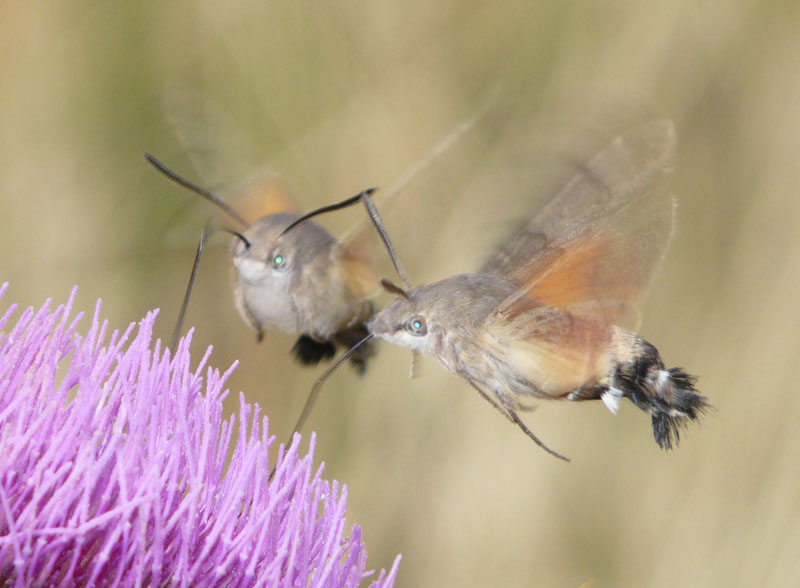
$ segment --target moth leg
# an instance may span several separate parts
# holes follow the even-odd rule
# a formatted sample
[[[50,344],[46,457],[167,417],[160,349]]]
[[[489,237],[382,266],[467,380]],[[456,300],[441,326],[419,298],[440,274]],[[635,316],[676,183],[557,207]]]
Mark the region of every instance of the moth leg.
[[[257,343],[262,342],[264,337],[264,333],[262,328],[260,324],[247,307],[243,303],[242,307],[251,326],[256,332],[256,339]]]
[[[261,325],[247,305],[245,301],[241,285],[237,283],[234,289],[234,299],[237,307],[241,315],[252,329],[256,332],[256,339],[259,344],[264,339],[264,332]]]
[[[543,449],[555,457],[568,462],[572,461],[569,458],[551,449],[535,436],[513,410],[509,409],[509,419],[513,422],[528,436],[538,445]]]
[[[571,461],[569,458],[557,452],[550,448],[533,433],[518,416],[514,410],[510,407],[499,404],[475,384],[471,379],[467,379],[468,383],[488,402],[513,423],[517,425],[522,431],[540,447],[550,454],[559,459],[569,462]]]

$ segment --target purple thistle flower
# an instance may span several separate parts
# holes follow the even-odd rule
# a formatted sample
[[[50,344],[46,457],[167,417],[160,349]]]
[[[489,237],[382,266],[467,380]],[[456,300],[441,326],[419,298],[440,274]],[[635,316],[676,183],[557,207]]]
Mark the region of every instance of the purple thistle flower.
[[[89,332],[83,337],[74,330],[81,315],[69,320],[74,291],[67,304],[52,312],[48,302],[37,312],[27,308],[13,328],[5,329],[15,305],[0,318],[0,586],[357,586],[365,576],[366,554],[358,525],[345,538],[346,487],[321,479],[322,467],[313,469],[314,436],[306,457],[297,456],[298,436],[287,453],[281,448],[273,481],[269,482],[267,419],[242,397],[238,423],[222,418],[223,384],[235,365],[223,374],[208,367],[204,384],[202,376],[211,349],[192,372],[188,336],[172,356],[157,342],[150,348],[155,311],[121,334],[115,330],[106,343],[108,324],[99,320],[99,300]],[[371,586],[389,587],[394,583],[399,555],[388,574],[383,570]],[[234,431],[238,427],[235,443],[226,466]]]

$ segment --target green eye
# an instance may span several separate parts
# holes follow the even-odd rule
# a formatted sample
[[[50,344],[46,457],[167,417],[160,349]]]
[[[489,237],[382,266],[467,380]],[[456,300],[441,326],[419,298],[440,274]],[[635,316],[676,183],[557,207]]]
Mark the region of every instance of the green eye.
[[[406,330],[411,334],[417,336],[423,336],[427,334],[427,329],[425,320],[423,316],[416,316],[409,320],[406,324]]]
[[[287,259],[283,254],[278,253],[273,256],[272,260],[272,264],[275,269],[285,269],[287,266]]]

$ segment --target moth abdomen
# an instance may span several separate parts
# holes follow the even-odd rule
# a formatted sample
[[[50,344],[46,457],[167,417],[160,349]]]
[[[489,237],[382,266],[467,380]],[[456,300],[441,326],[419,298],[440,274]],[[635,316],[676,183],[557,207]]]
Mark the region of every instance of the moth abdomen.
[[[334,343],[329,341],[318,341],[307,335],[301,335],[294,344],[291,350],[298,362],[304,365],[316,365],[324,359],[330,359],[336,354],[336,347]]]
[[[336,353],[338,345],[346,350],[352,347],[367,335],[365,324],[361,323],[336,333],[331,340],[318,340],[308,335],[301,335],[297,340],[291,350],[297,361],[303,365],[316,365],[322,361],[332,359]],[[366,372],[367,361],[375,355],[375,347],[368,341],[358,348],[350,357],[351,364],[360,376]]]
[[[651,414],[652,424],[655,441],[663,450],[669,450],[678,445],[680,438],[680,429],[698,418],[711,407],[706,398],[697,393],[695,386],[696,378],[677,367],[666,369],[657,350],[653,345],[637,336],[628,337],[627,344],[631,346],[622,355],[628,357],[618,362],[614,373],[612,387],[603,393],[603,398],[608,406],[607,395],[627,397],[640,409]]]

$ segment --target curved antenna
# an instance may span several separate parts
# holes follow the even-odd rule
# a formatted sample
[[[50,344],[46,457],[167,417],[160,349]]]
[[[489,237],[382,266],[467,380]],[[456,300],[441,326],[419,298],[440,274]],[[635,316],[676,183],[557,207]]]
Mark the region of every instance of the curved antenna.
[[[278,237],[279,238],[287,233],[301,223],[311,218],[324,213],[339,210],[353,205],[359,202],[365,194],[371,194],[378,189],[376,188],[370,188],[358,194],[338,203],[324,206],[302,216],[290,224],[282,231]]]
[[[398,275],[407,287],[411,285],[406,273],[401,264],[379,213],[371,196],[378,188],[370,188],[341,202],[325,206],[317,209],[300,217],[283,230],[278,239],[304,221],[323,213],[342,209],[353,205],[362,200],[367,210],[368,216],[376,229],[391,259],[393,265]]]
[[[448,150],[484,116],[497,101],[503,90],[503,82],[498,82],[483,99],[477,111],[469,118],[463,121],[454,128],[443,138],[424,156],[408,169],[395,181],[390,185],[385,194],[385,200],[400,192],[422,171],[441,155]],[[375,205],[370,196],[375,192],[377,188],[371,188],[357,195],[335,204],[322,207],[304,215],[290,224],[281,234],[279,238],[304,221],[323,213],[345,208],[363,200],[367,209],[370,219],[377,230],[391,258],[394,268],[408,288],[411,284],[401,265]],[[349,238],[345,235],[344,242]]]
[[[208,200],[217,206],[233,219],[242,225],[247,226],[248,224],[233,208],[209,191],[197,185],[173,171],[151,154],[145,153],[144,155],[146,160],[165,176],[182,187],[186,188]]]
[[[382,278],[380,282],[383,289],[392,294],[398,295],[404,298],[409,301],[411,301],[410,297],[406,291],[390,281]]]
[[[495,84],[493,88],[482,99],[478,108],[471,117],[459,123],[446,135],[435,144],[422,158],[417,161],[398,178],[382,191],[380,198],[385,210],[404,190],[417,176],[456,144],[496,103],[503,90],[503,85],[502,81]],[[361,239],[367,229],[362,223],[358,223],[342,236],[341,242],[347,247]]]
[[[373,201],[369,193],[364,193],[362,198],[369,215],[370,219],[378,232],[390,256],[393,265],[398,275],[404,283],[407,288],[412,286],[404,270],[401,265],[381,218]]]
[[[251,242],[241,233],[227,227],[219,227],[219,229],[228,233],[236,237],[242,241],[248,250],[251,246]]]
[[[357,349],[373,337],[374,335],[370,333],[356,343],[345,352],[330,366],[323,373],[314,383],[311,389],[297,422],[292,431],[285,446],[289,447],[295,434],[301,429],[308,417],[318,397],[322,385],[331,374],[345,361],[354,354]],[[275,472],[274,468],[270,474],[268,480],[271,480]]]

